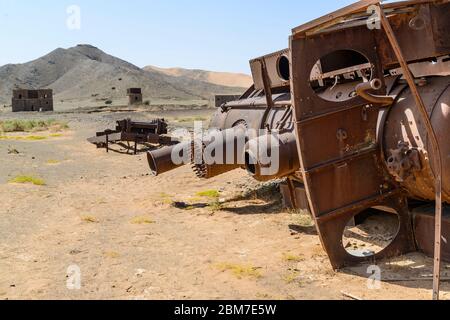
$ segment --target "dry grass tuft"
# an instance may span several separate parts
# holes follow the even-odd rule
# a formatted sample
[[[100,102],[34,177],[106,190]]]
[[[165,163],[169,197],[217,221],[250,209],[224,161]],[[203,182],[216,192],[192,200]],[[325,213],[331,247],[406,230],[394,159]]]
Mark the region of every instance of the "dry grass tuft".
[[[208,207],[212,212],[213,213],[220,211],[222,211],[224,208],[224,204],[219,201],[215,201],[208,204]]]
[[[52,119],[46,120],[10,120],[0,121],[0,132],[32,132],[45,131],[50,130],[54,132],[61,131],[69,128],[67,122],[59,121]]]
[[[27,176],[23,175],[24,176],[18,176],[13,179],[10,180],[9,183],[16,184],[32,184],[38,186],[43,186],[45,185],[45,181],[42,179],[31,176]]]
[[[131,220],[131,224],[141,225],[146,224],[153,224],[156,222],[154,221],[148,217],[142,216],[138,216],[140,217],[136,217]]]
[[[85,216],[81,216],[81,220],[84,222],[89,223],[99,223],[99,221],[96,217],[89,215],[83,215]]]
[[[38,141],[45,140],[48,138],[44,136],[37,136],[31,135],[33,136],[0,136],[0,140],[4,140],[23,141]]]
[[[220,197],[220,192],[216,190],[205,190],[207,191],[202,191],[197,193],[196,195],[199,197],[201,197],[215,199]]]
[[[309,212],[310,211],[304,210],[294,210],[290,212],[293,215],[295,223],[300,226],[306,228],[315,226],[315,223],[313,218]]]
[[[104,256],[108,258],[115,259],[119,258],[120,256],[121,255],[117,252],[113,251],[107,251],[109,252],[104,252]]]
[[[49,165],[56,165],[60,164],[60,161],[58,160],[50,159],[45,162]]]
[[[285,283],[287,284],[291,284],[295,282],[299,282],[298,278],[299,276],[297,272],[293,272],[291,273],[285,274],[282,278]]]
[[[161,199],[157,202],[164,205],[171,205],[173,203],[172,196],[166,193],[161,193],[157,196]]]
[[[283,256],[283,260],[286,262],[293,262],[297,263],[305,261],[305,257],[301,255],[296,255],[289,253],[284,253]]]
[[[253,278],[258,279],[262,277],[262,275],[259,270],[260,268],[255,267],[248,265],[244,265],[225,263],[221,263],[216,266],[221,272],[225,272],[228,271],[230,272],[239,279],[246,278]]]

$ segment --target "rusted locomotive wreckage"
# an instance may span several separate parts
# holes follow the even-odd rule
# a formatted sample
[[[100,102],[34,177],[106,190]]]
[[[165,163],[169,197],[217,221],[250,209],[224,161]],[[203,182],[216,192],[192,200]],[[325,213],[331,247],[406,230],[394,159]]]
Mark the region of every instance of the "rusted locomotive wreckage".
[[[127,150],[132,149],[130,143],[134,143],[134,154],[137,154],[138,150],[138,144],[149,145],[172,145],[177,143],[168,136],[168,123],[163,119],[156,119],[146,122],[136,122],[129,119],[125,119],[117,122],[117,126],[114,130],[108,129],[104,131],[96,133],[96,136],[88,139],[90,143],[94,144],[99,148],[105,148],[109,153],[111,144],[120,144],[127,143],[125,146]]]
[[[149,152],[148,157],[153,174],[160,174],[182,165],[171,160],[176,153],[192,158],[194,171],[202,178],[210,178],[244,166],[258,181],[287,178],[293,203],[300,203],[295,191],[296,185],[303,184],[306,192],[309,208],[314,217],[320,238],[334,268],[391,257],[418,250],[435,257],[434,294],[438,298],[441,257],[450,262],[450,212],[450,174],[450,1],[406,1],[384,4],[374,0],[363,0],[292,30],[289,49],[250,61],[254,85],[237,100],[224,103],[219,107],[210,125],[224,134],[225,139],[215,139],[216,133],[205,137],[201,143],[185,143],[185,151],[180,151],[180,145]],[[387,212],[398,216],[399,228],[394,240],[383,251],[370,255],[352,255],[344,248],[342,237],[348,222],[375,211]],[[275,144],[280,156],[278,172],[267,175],[261,174],[266,164],[259,157]],[[208,163],[203,153],[219,140],[226,159],[233,159],[226,152],[236,151],[235,161]],[[264,134],[254,138],[245,136],[248,129],[263,129]],[[234,143],[243,135],[246,140],[245,144]]]

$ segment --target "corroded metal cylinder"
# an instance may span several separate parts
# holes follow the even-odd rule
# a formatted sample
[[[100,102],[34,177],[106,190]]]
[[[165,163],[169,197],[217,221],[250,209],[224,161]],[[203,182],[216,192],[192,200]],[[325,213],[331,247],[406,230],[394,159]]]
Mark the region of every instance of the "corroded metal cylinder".
[[[434,201],[435,197],[434,180],[430,165],[433,161],[434,154],[418,109],[411,91],[406,87],[398,96],[394,105],[390,107],[384,127],[384,148],[388,170],[407,191],[411,197],[416,199]],[[436,77],[427,79],[418,88],[424,102],[433,127],[436,133],[441,153],[442,164],[443,200],[450,204],[450,77]]]
[[[247,140],[247,134],[245,126],[237,126],[237,127],[209,134],[208,136],[204,137],[203,141],[194,141],[193,146],[192,168],[197,176],[202,179],[209,179],[237,169],[244,166],[243,154]]]
[[[180,163],[174,163],[173,159],[173,155],[176,154],[178,155],[180,159],[187,158],[191,158],[190,152],[191,142],[185,142],[180,144],[166,147],[152,151],[147,153],[147,157],[151,172],[155,176],[174,170],[180,167],[185,164],[180,161]],[[189,153],[186,153],[186,150],[189,150]]]
[[[294,174],[296,171],[300,170],[300,162],[297,149],[296,135],[293,131],[279,135],[269,134],[253,139],[247,143],[245,157],[246,169],[254,179],[262,182],[287,177]]]

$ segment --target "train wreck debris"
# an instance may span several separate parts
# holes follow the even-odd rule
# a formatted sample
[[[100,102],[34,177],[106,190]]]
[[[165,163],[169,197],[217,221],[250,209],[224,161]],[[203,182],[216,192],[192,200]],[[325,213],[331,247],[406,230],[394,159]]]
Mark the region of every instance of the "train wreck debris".
[[[90,143],[94,144],[99,148],[106,148],[108,153],[110,149],[110,144],[127,143],[126,148],[131,149],[130,143],[134,143],[134,154],[137,154],[138,150],[138,144],[163,146],[176,144],[177,142],[167,135],[168,133],[168,123],[163,119],[158,119],[148,122],[134,122],[130,119],[126,119],[118,122],[115,130],[106,130],[102,132],[98,132],[95,137],[88,139]]]
[[[292,30],[289,48],[251,61],[254,85],[237,100],[221,104],[211,122],[211,127],[230,134],[219,143],[206,134],[202,145],[194,141],[189,152],[195,172],[203,179],[243,167],[255,178],[262,181],[287,178],[283,193],[291,195],[291,204],[304,203],[304,193],[297,191],[299,185],[304,186],[310,210],[323,246],[334,269],[356,264],[393,257],[418,250],[435,257],[434,298],[439,298],[440,260],[449,258],[450,254],[446,239],[441,253],[441,240],[450,238],[448,216],[442,222],[442,211],[448,212],[450,201],[450,43],[450,1],[405,1],[381,5],[380,0],[363,0]],[[375,212],[384,212],[397,217],[399,222],[398,232],[387,247],[378,252],[353,252],[345,247],[342,238],[349,222],[355,223]],[[148,158],[153,173],[157,175],[180,166],[168,163],[172,148],[149,152]],[[266,149],[279,153],[279,170],[271,174],[261,174],[267,162],[262,161],[262,153],[267,154]],[[234,161],[209,163],[205,151],[212,144],[223,152],[225,160],[245,158],[244,164]],[[258,137],[249,137],[247,130],[260,130]],[[243,138],[246,143],[235,143],[238,137]],[[238,155],[227,154],[233,151]]]

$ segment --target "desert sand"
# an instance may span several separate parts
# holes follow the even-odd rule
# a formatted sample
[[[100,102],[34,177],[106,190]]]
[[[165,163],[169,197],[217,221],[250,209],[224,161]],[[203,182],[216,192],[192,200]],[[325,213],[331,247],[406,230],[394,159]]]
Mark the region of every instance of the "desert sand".
[[[428,277],[432,272],[432,260],[418,253],[387,261],[377,261],[385,281],[376,289],[368,289],[368,265],[336,271],[332,270],[314,227],[304,214],[283,209],[276,185],[261,185],[256,183],[243,171],[235,171],[211,180],[198,180],[187,166],[157,177],[150,175],[145,153],[136,156],[97,149],[85,140],[97,132],[114,126],[115,121],[129,117],[138,121],[164,116],[171,124],[171,128],[191,126],[194,119],[207,120],[215,110],[202,108],[119,108],[82,108],[66,109],[57,104],[55,114],[12,114],[7,107],[0,114],[0,119],[54,119],[67,121],[69,128],[56,134],[49,132],[32,133],[45,138],[41,140],[0,140],[0,299],[333,299],[340,300],[349,295],[363,299],[430,299],[432,282]],[[76,265],[81,270],[81,288],[73,291],[67,287],[68,269]],[[44,185],[10,183],[20,174],[40,178]],[[191,204],[188,208],[181,209],[174,206],[177,201]],[[443,298],[449,298],[450,286],[445,282]],[[31,133],[16,133],[7,136],[29,136]],[[116,151],[125,151],[116,146]]]

